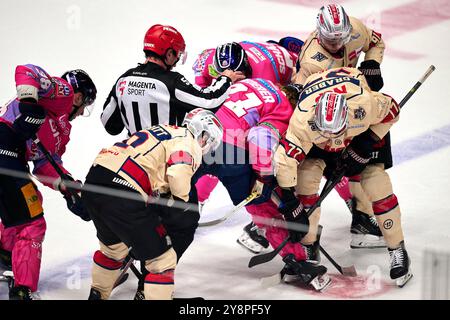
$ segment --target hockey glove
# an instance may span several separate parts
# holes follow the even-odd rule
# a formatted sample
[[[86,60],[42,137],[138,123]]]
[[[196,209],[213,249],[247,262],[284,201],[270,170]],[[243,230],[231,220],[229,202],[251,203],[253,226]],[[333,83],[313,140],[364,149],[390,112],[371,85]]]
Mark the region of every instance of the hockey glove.
[[[41,126],[45,121],[46,114],[44,109],[36,103],[26,102],[19,101],[19,110],[21,114],[14,122],[12,126],[14,130],[21,139],[26,140],[30,139],[37,133]]]
[[[345,176],[349,177],[353,176],[358,175],[364,170],[371,158],[374,147],[374,145],[376,142],[372,135],[372,131],[370,129],[355,137],[347,148],[342,152],[341,157],[337,160],[336,171],[337,169],[336,175],[343,171]]]
[[[294,243],[298,242],[308,233],[309,229],[309,220],[305,211],[298,197],[294,195],[293,191],[284,189],[282,189],[282,194],[281,203],[278,209],[279,211],[284,217],[287,222],[291,222],[296,224],[293,226],[289,226],[288,230],[290,237],[290,241]]]
[[[78,194],[74,193],[75,194],[68,194],[64,195],[64,199],[66,200],[67,208],[73,213],[78,216],[83,220],[85,221],[89,221],[92,219],[91,218],[88,212],[82,202],[81,198]]]
[[[384,84],[383,79],[381,75],[380,65],[377,61],[373,60],[367,60],[362,62],[361,63],[359,69],[362,72],[366,79],[371,90],[375,91],[379,91],[383,86]]]
[[[75,181],[71,176],[67,175],[63,177],[70,183],[67,184],[62,181],[58,183],[58,188],[61,193],[66,201],[67,207],[71,212],[78,216],[85,221],[90,221],[91,219],[89,214],[83,204],[80,196],[80,192],[83,185],[81,181],[77,180]]]
[[[274,176],[272,175],[262,176],[257,174],[257,176],[254,185],[252,189],[252,193],[256,191],[259,195],[258,197],[251,201],[248,205],[258,205],[266,202],[270,199],[271,195],[272,192],[276,185],[276,180]]]

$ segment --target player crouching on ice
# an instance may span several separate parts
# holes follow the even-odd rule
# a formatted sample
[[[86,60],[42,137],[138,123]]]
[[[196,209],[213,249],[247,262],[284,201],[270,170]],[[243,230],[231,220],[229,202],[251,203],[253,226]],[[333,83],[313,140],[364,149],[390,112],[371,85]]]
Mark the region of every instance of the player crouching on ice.
[[[278,212],[277,207],[270,199],[273,190],[276,185],[274,174],[273,157],[279,143],[280,137],[284,135],[288,127],[291,116],[299,98],[300,90],[297,86],[279,86],[270,81],[258,78],[242,80],[234,84],[230,90],[230,95],[216,114],[224,128],[223,144],[211,157],[205,156],[203,161],[209,165],[204,165],[196,172],[193,183],[203,174],[212,174],[218,178],[227,190],[234,206],[245,200],[248,195],[255,192],[260,195],[246,206],[247,211],[251,214],[254,222],[263,233],[260,237],[266,241],[265,246],[278,247],[288,235],[288,231],[285,226],[277,226],[267,225],[263,220],[269,220],[274,219],[283,220],[283,216]],[[280,254],[290,266],[288,270],[297,275],[299,265],[308,266],[308,271],[316,275],[308,280],[313,284],[320,281],[316,278],[326,273],[326,268],[307,261],[307,249],[299,242],[287,244],[282,250]],[[260,250],[260,244],[252,242],[250,238],[244,238],[246,247],[254,251]],[[319,289],[329,281],[323,281],[315,287]]]
[[[186,114],[183,124],[187,127],[178,127],[167,125],[159,125],[135,133],[129,139],[101,151],[95,160],[86,178],[86,184],[82,192],[82,198],[91,216],[97,230],[97,236],[100,242],[100,250],[95,252],[92,273],[92,285],[89,300],[108,299],[119,274],[123,259],[130,253],[134,258],[145,262],[145,266],[149,273],[145,276],[144,295],[147,300],[165,300],[173,298],[174,284],[174,270],[177,264],[177,255],[172,246],[172,240],[164,225],[164,219],[160,217],[161,205],[155,203],[155,195],[160,194],[162,198],[168,198],[167,205],[178,199],[182,203],[188,201],[191,179],[201,162],[203,154],[216,149],[221,143],[223,131],[221,124],[212,112],[198,108]],[[98,193],[89,187],[106,187],[137,196],[133,200],[121,198],[111,194]],[[194,234],[195,229],[189,226],[186,232]]]
[[[309,231],[301,241],[305,243],[313,243],[316,239],[320,214],[320,206],[307,219],[304,214],[295,215],[302,209],[310,207],[317,201],[320,182],[326,167],[338,176],[343,173],[346,177],[360,175],[362,188],[372,201],[372,207],[388,248],[390,259],[390,277],[396,280],[398,286],[403,286],[412,276],[409,270],[410,261],[405,246],[401,224],[399,204],[393,190],[389,176],[386,172],[383,164],[369,164],[373,148],[389,131],[391,127],[398,119],[400,108],[392,97],[370,90],[363,74],[357,69],[344,67],[328,70],[308,77],[297,107],[292,117],[285,138],[276,152],[276,162],[278,166],[277,180],[283,191],[284,214],[292,215],[289,220],[309,224]],[[291,190],[295,187],[296,194]]]
[[[17,98],[11,101],[0,109],[0,193],[0,262],[13,272],[14,277],[10,277],[9,299],[14,300],[33,300],[32,292],[37,290],[39,280],[43,242],[46,230],[46,225],[42,203],[42,196],[34,183],[28,176],[30,172],[28,160],[34,163],[33,174],[45,185],[61,192],[66,200],[68,209],[85,220],[90,220],[87,213],[73,190],[69,190],[62,182],[60,172],[62,172],[70,179],[68,171],[63,167],[61,158],[70,139],[71,126],[70,121],[84,113],[86,107],[93,105],[97,91],[92,79],[82,70],[67,71],[61,78],[51,76],[40,67],[30,64],[17,66],[15,73]],[[82,185],[74,182],[78,191]],[[36,135],[40,142],[37,145]],[[59,172],[55,169],[58,165]]]

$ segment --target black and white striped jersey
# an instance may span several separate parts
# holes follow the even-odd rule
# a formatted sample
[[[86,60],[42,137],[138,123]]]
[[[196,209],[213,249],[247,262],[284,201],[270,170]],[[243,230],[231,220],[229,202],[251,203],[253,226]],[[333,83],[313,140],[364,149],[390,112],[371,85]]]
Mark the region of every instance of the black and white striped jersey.
[[[181,125],[186,113],[195,108],[200,107],[207,109],[216,109],[228,98],[228,90],[232,83],[228,77],[220,76],[210,87],[202,88],[192,84],[179,73],[166,70],[154,63],[148,62],[129,70],[119,78],[113,87],[104,105],[101,120],[108,133],[115,135],[120,134],[125,127],[128,131],[129,136],[138,131],[159,124]]]

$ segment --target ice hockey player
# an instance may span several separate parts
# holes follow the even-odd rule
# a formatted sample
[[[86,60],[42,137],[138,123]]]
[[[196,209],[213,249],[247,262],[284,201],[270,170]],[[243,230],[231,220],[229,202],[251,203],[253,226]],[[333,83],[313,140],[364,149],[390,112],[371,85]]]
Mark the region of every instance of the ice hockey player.
[[[331,166],[335,176],[341,171],[347,176],[361,175],[361,187],[371,200],[374,213],[387,244],[390,257],[390,276],[402,287],[411,276],[409,270],[410,260],[406,250],[401,224],[399,204],[393,191],[390,179],[382,163],[369,163],[374,146],[382,139],[398,119],[400,109],[394,99],[387,95],[371,91],[362,73],[355,68],[337,68],[308,76],[297,107],[291,119],[286,135],[276,153],[278,169],[276,177],[279,184],[283,189],[282,201],[285,205],[283,209],[286,214],[292,213],[292,219],[309,225],[309,232],[302,240],[302,243],[315,242],[321,208],[316,209],[308,219],[303,214],[295,215],[301,207],[310,207],[317,201],[320,181],[325,168]],[[291,191],[294,187],[298,197]]]
[[[284,85],[289,84],[294,73],[299,51],[303,44],[302,40],[292,37],[285,37],[280,40],[281,44],[272,42],[257,42],[247,41],[226,43],[215,48],[204,50],[199,56],[193,66],[195,77],[195,83],[202,87],[206,87],[223,72],[228,69],[237,70],[244,72],[247,78],[260,78]]]
[[[38,138],[64,173],[69,174],[62,164],[61,158],[69,141],[71,126],[70,121],[84,113],[85,108],[92,105],[96,97],[96,87],[87,73],[79,69],[66,72],[61,78],[51,76],[40,67],[29,64],[16,66],[15,75],[17,97],[4,106],[0,113],[0,184],[0,255],[4,265],[12,267],[14,279],[9,292],[9,298],[15,300],[29,300],[38,287],[42,250],[42,244],[46,230],[46,225],[42,203],[42,197],[35,184],[26,176],[30,173],[27,161],[32,161],[34,165],[33,174],[45,185],[59,191],[63,194],[69,209],[84,220],[90,220],[78,198],[74,197],[69,188],[62,182],[61,178],[42,151],[33,141],[34,135]],[[16,175],[9,175],[12,171]]]
[[[316,21],[316,29],[308,38],[299,57],[300,70],[293,78],[293,82],[304,85],[307,77],[323,70],[340,67],[356,67],[362,51],[365,59],[360,63],[359,68],[364,75],[372,91],[379,91],[383,86],[383,79],[381,75],[380,67],[385,49],[385,45],[380,34],[365,26],[360,20],[348,16],[343,7],[337,4],[330,4],[320,8]],[[380,230],[373,213],[370,201],[362,191],[358,176],[353,177],[344,177],[338,191],[352,212],[352,222],[351,227],[352,239],[350,244],[351,248],[377,248],[386,246]],[[389,133],[375,146],[370,163],[383,163],[386,170],[392,166],[392,157],[390,143],[390,135]],[[349,185],[345,182],[350,180]]]
[[[171,70],[179,63],[184,64],[186,56],[186,45],[182,34],[172,26],[156,24],[150,27],[145,33],[143,43],[143,51],[145,55],[145,62],[121,75],[114,85],[105,103],[101,118],[103,124],[108,134],[119,135],[125,128],[129,137],[139,130],[160,124],[181,125],[186,113],[200,106],[209,109],[218,108],[228,95],[228,90],[232,83],[245,78],[244,74],[240,71],[224,70],[218,78],[207,88],[199,88],[193,85],[181,74]],[[192,214],[187,216],[183,214],[184,220],[191,219],[191,226],[197,226],[199,215]],[[178,213],[174,209],[164,216],[169,220],[178,220]],[[174,246],[179,259],[188,244],[180,247]],[[169,234],[172,225],[166,224]],[[147,271],[142,268],[143,273]]]
[[[145,266],[149,273],[145,277],[144,291],[145,299],[172,299],[174,288],[174,270],[177,264],[177,254],[174,249],[164,223],[160,216],[160,206],[154,204],[156,195],[183,203],[188,200],[191,178],[201,163],[202,155],[217,148],[221,142],[223,133],[221,124],[212,112],[199,108],[188,113],[183,123],[186,127],[179,127],[167,125],[158,125],[135,133],[127,140],[101,151],[95,160],[86,178],[86,185],[107,187],[134,194],[139,197],[134,200],[125,199],[109,194],[102,194],[82,189],[82,198],[94,222],[100,242],[100,250],[95,252],[92,273],[92,287],[89,300],[108,299],[114,283],[120,272],[122,261],[128,254],[131,246],[132,257],[145,262]],[[186,232],[191,234],[192,239],[195,231],[188,224]],[[186,228],[180,218],[180,229]],[[192,214],[186,211],[185,215]]]
[[[179,63],[184,63],[186,57],[185,50],[186,46],[183,36],[174,27],[157,24],[149,28],[144,37],[143,50],[146,58],[145,62],[121,75],[114,85],[105,103],[101,117],[102,122],[107,132],[113,135],[120,134],[125,127],[129,136],[140,130],[159,124],[181,125],[186,113],[200,106],[206,109],[214,109],[219,107],[228,96],[228,90],[232,83],[245,78],[242,72],[229,70],[224,70],[208,88],[199,88],[193,85],[181,74],[171,70]]]
[[[195,74],[195,83],[202,87],[209,85],[214,78],[219,74],[227,69],[238,70],[242,71],[248,78],[259,78],[271,81],[276,84],[284,85],[288,84],[293,73],[295,73],[295,62],[304,42],[294,37],[285,37],[276,42],[272,40],[265,43],[259,43],[248,41],[238,43],[234,42],[226,43],[214,49],[207,49],[202,52],[197,59],[193,67]],[[237,240],[242,246],[253,252],[260,252],[266,247],[268,247],[268,242],[263,235],[263,231],[259,229],[251,222],[245,226],[242,234]],[[217,184],[218,179],[211,175],[204,175],[197,183],[198,197],[201,209]]]
[[[218,178],[227,190],[235,206],[242,201],[253,191],[257,191],[261,195],[251,202],[246,208],[251,215],[271,219],[284,219],[270,199],[273,190],[276,186],[274,176],[273,155],[279,143],[279,139],[285,132],[288,126],[290,118],[296,105],[300,91],[296,86],[285,86],[279,87],[270,81],[262,79],[246,79],[233,85],[230,91],[230,95],[216,114],[224,128],[223,145],[211,157],[204,157],[204,163],[209,164],[205,170],[202,165],[193,181],[202,174],[207,173],[212,174]],[[326,268],[306,260],[305,248],[298,242],[288,244],[280,254],[291,264],[294,258],[312,272],[318,272],[314,277],[310,277],[311,283],[319,290],[330,281],[325,279]],[[255,220],[267,247],[269,243],[276,248],[284,239],[288,233],[285,227],[268,226],[260,221]],[[251,245],[251,242],[245,242],[250,250],[258,251],[259,247]]]

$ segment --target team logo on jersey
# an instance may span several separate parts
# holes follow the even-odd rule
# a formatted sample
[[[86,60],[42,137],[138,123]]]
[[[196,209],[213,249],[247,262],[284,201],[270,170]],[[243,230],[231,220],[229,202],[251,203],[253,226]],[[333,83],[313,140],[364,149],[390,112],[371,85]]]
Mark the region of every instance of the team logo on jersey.
[[[359,120],[363,120],[364,119],[366,115],[366,111],[361,107],[357,107],[359,108],[354,111],[354,118]]]
[[[318,52],[312,56],[311,59],[316,60],[319,62],[321,62],[327,59],[328,59],[325,55],[319,52]]]
[[[126,80],[119,82],[119,86],[118,90],[120,91],[120,95],[123,96],[125,87],[126,87]]]
[[[355,33],[357,34],[352,35],[350,39],[350,41],[352,41],[357,39],[362,35],[359,33]]]

